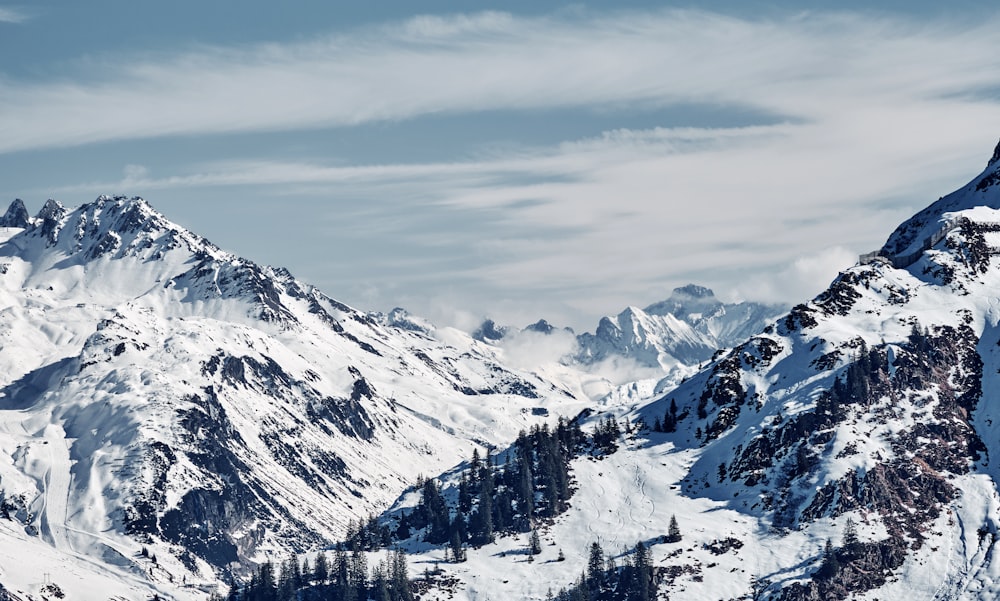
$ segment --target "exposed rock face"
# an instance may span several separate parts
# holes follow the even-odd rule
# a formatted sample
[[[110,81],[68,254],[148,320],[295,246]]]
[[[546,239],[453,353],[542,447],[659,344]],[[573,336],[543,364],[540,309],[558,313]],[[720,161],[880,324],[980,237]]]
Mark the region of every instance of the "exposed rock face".
[[[24,228],[29,226],[30,222],[30,216],[23,202],[19,199],[15,199],[11,204],[5,213],[0,219],[0,227],[7,227]]]
[[[540,320],[525,327],[524,330],[548,335],[553,333],[556,329],[556,328],[550,324],[544,319],[540,319]]]
[[[509,328],[505,326],[500,326],[491,319],[486,319],[472,335],[473,338],[482,342],[493,344],[497,343],[507,335]]]

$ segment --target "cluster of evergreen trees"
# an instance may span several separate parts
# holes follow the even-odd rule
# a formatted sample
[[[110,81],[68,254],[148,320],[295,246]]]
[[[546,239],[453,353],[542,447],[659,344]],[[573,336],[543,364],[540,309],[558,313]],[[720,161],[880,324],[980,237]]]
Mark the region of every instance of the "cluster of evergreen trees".
[[[868,406],[876,395],[870,390],[873,384],[879,382],[883,373],[888,372],[887,357],[876,348],[869,349],[862,341],[855,361],[849,364],[843,376],[835,378],[831,389],[817,400],[816,414],[827,416],[834,422],[842,421],[846,417],[848,405]],[[915,345],[918,349],[925,344],[925,340],[917,331]],[[915,334],[911,334],[912,342]]]
[[[655,418],[652,428],[654,432],[665,432],[670,433],[676,431],[678,421],[685,416],[678,416],[678,408],[675,400],[671,399],[669,407],[665,412],[662,420],[658,417]]]
[[[341,601],[408,601],[413,599],[413,584],[408,581],[405,554],[394,550],[388,560],[369,570],[365,554],[411,538],[416,531],[423,530],[422,541],[445,546],[453,561],[464,561],[467,545],[480,546],[492,542],[497,534],[532,533],[530,554],[541,552],[538,535],[533,529],[538,520],[555,517],[566,510],[573,491],[569,469],[570,461],[587,450],[604,453],[615,451],[622,429],[613,417],[599,422],[592,437],[582,431],[577,420],[560,419],[554,429],[546,424],[521,432],[511,448],[499,455],[474,453],[467,468],[461,473],[456,496],[449,503],[435,479],[417,479],[422,498],[415,508],[392,522],[370,516],[368,520],[349,524],[347,540],[340,544],[332,559],[321,552],[312,566],[289,560],[277,568],[271,562],[261,565],[246,584],[232,586],[228,599],[232,601],[307,601],[314,599]],[[648,553],[644,551],[621,568],[615,567],[607,574],[595,575],[598,593],[607,582],[611,590],[627,590],[618,585],[623,570],[630,575],[636,569],[645,574]],[[588,597],[596,600],[613,597]]]
[[[336,551],[331,561],[324,552],[320,552],[311,568],[306,561],[300,566],[295,559],[289,559],[278,568],[271,562],[261,565],[245,585],[232,584],[227,601],[366,601],[370,599],[377,601],[410,601],[414,599],[412,584],[409,580],[405,553],[398,550],[391,552],[387,559],[369,570],[365,553],[356,548],[349,554],[341,548]]]
[[[595,450],[608,454],[613,453],[618,449],[617,444],[621,436],[621,430],[616,419],[610,417],[599,421],[594,431],[592,439],[592,443]]]
[[[646,545],[640,541],[635,546],[632,552],[624,557],[620,566],[613,556],[606,556],[599,542],[593,542],[589,548],[587,568],[571,587],[562,589],[556,594],[549,593],[548,598],[560,601],[649,601],[656,598],[657,579],[650,552]]]
[[[453,561],[462,561],[465,545],[480,546],[492,542],[496,535],[529,532],[537,520],[554,517],[565,511],[572,493],[569,462],[588,448],[604,448],[615,443],[620,434],[617,422],[611,418],[601,422],[592,439],[581,430],[577,420],[560,420],[554,430],[547,425],[535,426],[528,432],[522,431],[510,449],[504,454],[482,456],[475,450],[468,467],[461,472],[456,499],[449,504],[435,479],[422,479],[417,482],[422,498],[412,512],[402,514],[394,524],[372,518],[365,524],[353,527],[347,542],[362,549],[373,550],[410,538],[415,531],[423,529],[423,541],[447,546]]]

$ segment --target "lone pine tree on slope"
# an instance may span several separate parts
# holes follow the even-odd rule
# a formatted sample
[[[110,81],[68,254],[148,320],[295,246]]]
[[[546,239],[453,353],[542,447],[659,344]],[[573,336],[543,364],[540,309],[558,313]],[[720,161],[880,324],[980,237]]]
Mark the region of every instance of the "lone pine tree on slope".
[[[666,542],[672,543],[679,542],[682,538],[681,532],[677,521],[675,515],[672,515],[670,521],[668,529],[668,533],[666,538]]]

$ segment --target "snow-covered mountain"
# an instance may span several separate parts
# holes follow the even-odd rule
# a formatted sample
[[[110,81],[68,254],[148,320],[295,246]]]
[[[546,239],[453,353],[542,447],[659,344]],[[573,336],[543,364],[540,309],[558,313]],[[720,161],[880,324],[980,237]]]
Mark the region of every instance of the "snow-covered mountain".
[[[552,415],[577,412],[586,405],[577,389],[504,367],[495,350],[449,328],[430,332],[421,321],[397,311],[380,319],[351,308],[294,279],[287,271],[261,266],[228,253],[161,216],[140,198],[105,197],[73,209],[50,199],[33,219],[17,200],[0,220],[0,514],[11,519],[0,521],[0,583],[15,592],[39,595],[46,573],[70,590],[96,590],[131,599],[155,594],[198,598],[199,589],[181,585],[214,585],[221,574],[267,557],[316,548],[342,537],[348,522],[381,510],[421,473],[434,474],[458,462],[475,446],[507,444],[522,430]]]
[[[596,407],[589,428],[615,417],[637,428],[622,438],[615,453],[586,454],[570,462],[575,491],[564,514],[536,526],[542,544],[533,555],[527,535],[501,536],[493,543],[468,550],[466,562],[445,564],[425,599],[537,599],[622,598],[621,581],[591,577],[593,543],[598,543],[616,574],[648,561],[661,595],[672,599],[773,599],[968,600],[1000,597],[1000,392],[1000,145],[984,173],[902,224],[882,247],[839,275],[824,294],[801,304],[676,387],[636,383],[621,387]],[[444,550],[411,545],[413,563],[444,561]],[[681,538],[666,536],[673,516],[679,523]],[[399,508],[416,507],[412,497],[401,499]],[[449,475],[442,482],[457,487],[457,476]]]
[[[391,505],[374,527],[405,550],[422,599],[649,598],[624,594],[628,573],[647,574],[663,598],[678,599],[939,599],[1000,598],[1000,374],[1000,146],[983,173],[901,225],[882,247],[839,275],[827,290],[738,341],[758,312],[721,304],[706,289],[685,286],[666,301],[607,322],[608,341],[631,340],[606,352],[667,365],[697,341],[713,337],[708,365],[677,384],[675,377],[629,383],[592,402],[568,372],[506,368],[495,323],[478,340],[395,310],[386,315],[360,313],[271,268],[233,257],[158,215],[141,199],[103,198],[72,211],[50,201],[34,219],[16,202],[3,218],[0,253],[0,490],[0,584],[41,598],[48,578],[70,589],[132,599],[155,593],[202,599],[220,571],[240,562],[314,551],[344,532],[345,523]],[[519,430],[579,413],[588,443],[563,429],[537,428],[510,447]],[[426,540],[443,518],[466,560],[455,563],[454,545]],[[466,538],[488,524],[508,524],[490,543]],[[432,512],[424,498],[439,485],[443,493]],[[410,488],[418,473],[436,484]],[[328,590],[336,576],[327,575],[316,590]]]
[[[632,359],[644,366],[671,369],[679,365],[696,365],[710,358],[719,349],[731,347],[744,341],[786,310],[786,307],[750,302],[724,303],[717,299],[711,289],[692,284],[675,289],[669,298],[644,308],[628,307],[616,316],[602,318],[595,332],[581,334],[578,338],[580,348],[578,358],[583,363],[590,364],[618,357]]]
[[[693,283],[674,289],[669,298],[642,309],[630,306],[615,316],[602,317],[593,333],[587,332],[575,336],[577,346],[564,359],[586,369],[593,370],[605,362],[626,361],[635,363],[638,367],[670,372],[683,372],[709,359],[720,349],[729,348],[746,340],[787,310],[786,306],[747,301],[723,304],[710,289]],[[571,328],[557,328],[542,319],[521,329],[487,319],[471,334],[474,339],[493,345],[502,345],[512,337],[526,332],[535,334],[574,333]]]

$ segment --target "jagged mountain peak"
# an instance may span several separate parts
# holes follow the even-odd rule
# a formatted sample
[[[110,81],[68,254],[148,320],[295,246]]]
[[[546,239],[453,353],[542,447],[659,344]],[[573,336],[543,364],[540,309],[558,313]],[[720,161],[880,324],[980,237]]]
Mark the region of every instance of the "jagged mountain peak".
[[[384,325],[427,335],[434,331],[434,326],[429,322],[419,317],[412,314],[404,308],[400,307],[395,307],[386,314],[378,313],[371,314],[372,318]]]
[[[140,197],[110,196],[102,195],[93,201],[71,209],[54,199],[47,200],[34,219],[20,219],[26,212],[18,200],[11,205],[6,216],[23,224],[26,231],[20,234],[20,239],[41,238],[47,247],[56,247],[68,256],[77,256],[79,260],[91,260],[107,255],[120,258],[127,255],[154,258],[157,252],[165,252],[183,244],[191,251],[218,253],[219,249],[204,239],[171,222]]]
[[[670,441],[699,455],[680,483],[688,497],[710,499],[758,521],[775,536],[772,549],[787,543],[801,553],[812,547],[812,559],[792,569],[790,564],[764,571],[774,598],[797,600],[868,595],[864,598],[904,598],[971,599],[996,598],[1000,517],[995,500],[999,481],[1000,407],[997,402],[1000,332],[996,307],[1000,278],[1000,190],[991,182],[1000,168],[993,160],[990,167],[964,187],[929,206],[896,230],[885,250],[840,273],[828,289],[809,302],[797,306],[777,324],[714,359],[710,365],[642,411],[643,419],[670,422]],[[866,525],[861,539],[841,541],[838,533],[856,523]],[[969,528],[978,529],[979,540],[965,538]],[[944,549],[948,549],[938,563],[926,561]],[[951,566],[958,566],[964,577],[956,577]],[[823,551],[824,538],[834,539]]]
[[[670,297],[664,300],[650,305],[643,310],[647,313],[657,315],[673,315],[683,319],[688,319],[692,316],[697,319],[716,310],[724,304],[715,297],[713,290],[693,283],[674,289]]]
[[[278,550],[282,553],[328,544],[346,531],[349,519],[359,519],[391,502],[419,472],[443,470],[469,454],[474,446],[504,444],[552,414],[577,413],[583,404],[564,383],[504,366],[497,351],[452,331],[444,343],[427,334],[433,326],[398,309],[384,317],[360,312],[295,279],[287,270],[258,265],[222,250],[163,216],[141,198],[103,196],[73,209],[51,200],[22,230],[5,231],[0,243],[0,459],[0,515],[14,514],[19,527],[58,556],[115,556],[125,574],[147,574],[138,557],[140,544],[156,548],[165,570],[214,583],[219,574]],[[0,519],[0,562],[5,562],[6,522]]]
[[[509,326],[498,325],[493,319],[486,318],[479,327],[472,334],[473,338],[482,342],[493,344],[503,339],[509,332]]]
[[[548,335],[557,329],[544,319],[540,319],[536,322],[525,326],[524,330]]]
[[[785,310],[782,306],[747,302],[726,304],[717,299],[711,289],[693,283],[675,289],[669,298],[642,309],[631,305],[615,316],[601,319],[594,334],[587,333],[579,335],[580,352],[578,358],[584,362],[602,361],[613,356],[621,356],[633,359],[647,367],[672,369],[678,364],[694,365],[711,357],[717,349],[738,344],[764,327],[767,323]]]
[[[66,210],[65,205],[54,199],[48,199],[43,205],[36,217],[39,220],[60,219],[65,214]]]
[[[25,261],[25,265],[14,270],[32,285],[51,288],[52,292],[78,290],[89,297],[100,297],[106,302],[120,302],[158,296],[157,289],[173,291],[183,303],[214,302],[221,300],[243,301],[255,308],[254,314],[270,322],[291,323],[297,321],[287,304],[297,300],[308,300],[314,313],[330,323],[336,320],[329,315],[330,310],[353,312],[353,310],[296,281],[286,269],[262,266],[221,249],[206,239],[169,220],[141,197],[103,196],[74,208],[68,208],[51,199],[21,233],[14,234],[0,254]]]

